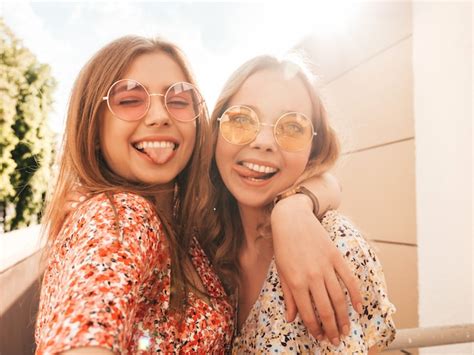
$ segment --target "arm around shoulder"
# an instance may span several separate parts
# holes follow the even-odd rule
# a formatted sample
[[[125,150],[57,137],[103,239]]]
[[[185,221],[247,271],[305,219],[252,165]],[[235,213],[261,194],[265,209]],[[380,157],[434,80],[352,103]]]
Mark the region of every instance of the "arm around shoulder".
[[[317,176],[312,177],[305,181],[301,184],[309,190],[317,197],[319,204],[318,218],[322,217],[326,211],[336,209],[340,206],[342,199],[342,190],[341,186],[339,182],[334,175],[328,173],[324,173],[324,174]]]

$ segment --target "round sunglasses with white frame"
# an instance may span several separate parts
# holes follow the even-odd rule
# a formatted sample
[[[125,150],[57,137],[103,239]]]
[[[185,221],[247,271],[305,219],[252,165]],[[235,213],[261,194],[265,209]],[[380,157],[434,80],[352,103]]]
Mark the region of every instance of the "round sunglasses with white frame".
[[[151,105],[151,97],[158,96],[164,98],[164,105],[167,111],[173,119],[183,122],[190,122],[196,119],[201,114],[204,105],[204,101],[199,91],[193,84],[186,82],[178,82],[173,84],[168,87],[165,93],[149,93],[145,86],[136,80],[130,79],[122,79],[113,83],[102,100],[107,102],[107,106],[114,116],[125,121],[134,121],[139,120],[146,115]]]

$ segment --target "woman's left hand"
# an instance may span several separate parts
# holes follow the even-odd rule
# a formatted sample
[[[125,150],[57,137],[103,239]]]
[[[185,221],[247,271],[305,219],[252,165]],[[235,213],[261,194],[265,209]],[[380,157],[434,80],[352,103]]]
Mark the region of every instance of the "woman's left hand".
[[[355,309],[361,314],[362,308],[362,300],[358,283],[341,254],[332,242],[323,226],[312,213],[311,206],[306,206],[303,200],[308,198],[302,195],[295,195],[279,202],[273,209],[271,218],[273,239],[276,262],[282,285],[285,300],[287,321],[294,321],[298,309],[301,318],[311,334],[320,341],[326,336],[333,344],[338,345],[340,336],[349,334],[349,324],[348,306],[344,295],[344,291],[338,279],[346,286]]]

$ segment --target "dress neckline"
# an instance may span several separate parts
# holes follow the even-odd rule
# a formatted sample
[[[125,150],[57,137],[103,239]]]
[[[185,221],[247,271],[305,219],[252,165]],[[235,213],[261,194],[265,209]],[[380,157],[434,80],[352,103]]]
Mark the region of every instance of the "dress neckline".
[[[268,283],[273,271],[275,268],[275,256],[273,256],[271,260],[264,280],[262,284],[259,292],[257,297],[250,310],[247,316],[239,327],[238,320],[238,316],[239,308],[238,304],[239,298],[238,296],[236,297],[236,308],[235,306],[236,311],[235,318],[236,336],[239,336],[244,329],[248,324],[253,317],[256,311],[256,305],[259,303],[265,288]],[[239,289],[236,290],[237,294],[238,295]]]
[[[196,237],[197,236],[193,236],[189,250],[189,254],[191,258],[191,262],[197,273],[205,290],[208,294],[211,304],[208,304],[210,306],[214,306],[214,299],[219,298],[225,297],[227,296],[222,284],[208,258]],[[195,294],[196,298],[202,299],[196,295]],[[202,301],[207,304],[203,299]]]

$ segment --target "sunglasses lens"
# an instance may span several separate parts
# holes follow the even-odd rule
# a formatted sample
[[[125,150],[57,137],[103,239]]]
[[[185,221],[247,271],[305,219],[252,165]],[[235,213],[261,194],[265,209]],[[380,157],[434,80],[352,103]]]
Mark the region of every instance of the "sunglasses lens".
[[[198,117],[202,110],[203,102],[201,95],[193,85],[183,82],[179,82],[170,87],[166,94],[165,98],[166,106],[169,112],[176,120],[183,121],[191,121]]]
[[[149,102],[149,97],[144,87],[138,82],[131,80],[120,80],[111,87],[108,97],[108,102],[110,109],[114,115],[124,120],[132,121],[140,119],[146,113]]]
[[[258,132],[259,125],[257,116],[251,109],[241,106],[233,106],[225,111],[220,120],[220,131],[223,137],[229,142],[233,144],[242,145],[249,143],[254,140]]]
[[[313,136],[313,128],[311,120],[302,114],[296,113],[288,113],[281,117],[276,124],[275,133],[276,141],[284,150],[291,151],[300,151],[307,147]]]

